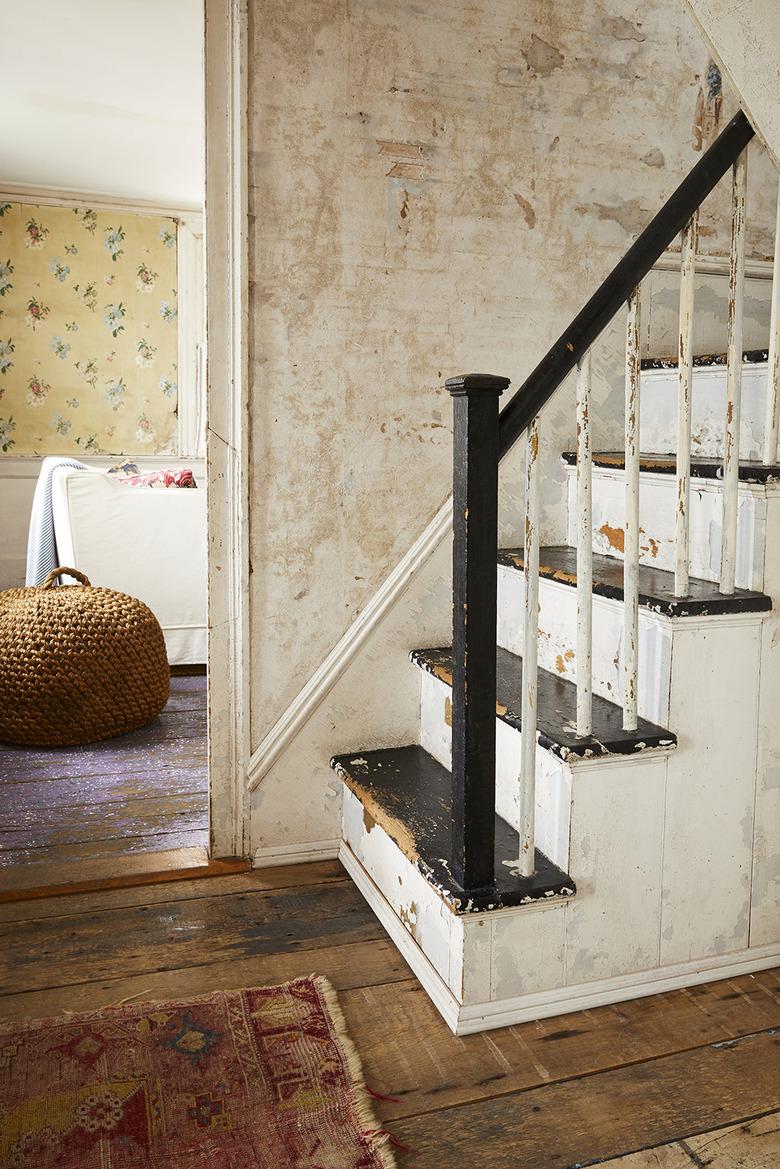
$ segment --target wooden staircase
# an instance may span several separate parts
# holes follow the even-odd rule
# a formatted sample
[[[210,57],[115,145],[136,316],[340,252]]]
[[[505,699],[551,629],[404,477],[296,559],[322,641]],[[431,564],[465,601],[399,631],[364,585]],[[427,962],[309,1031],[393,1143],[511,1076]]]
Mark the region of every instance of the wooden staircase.
[[[498,400],[509,380],[472,374],[447,382],[454,402],[453,646],[413,649],[420,693],[419,742],[337,756],[332,762],[344,785],[341,859],[454,1031],[465,1033],[769,967],[780,959],[780,936],[770,872],[780,821],[780,746],[766,716],[780,699],[780,618],[772,610],[772,596],[780,595],[780,466],[777,462],[778,320],[775,315],[768,353],[755,360],[763,458],[739,458],[742,363],[739,329],[746,145],[753,132],[739,114],[498,417]],[[722,369],[693,362],[693,289],[697,206],[732,165],[735,174],[729,355]],[[540,546],[537,465],[541,409],[576,365],[578,381],[578,449],[560,453],[569,471],[568,545]],[[625,451],[593,453],[589,426],[590,348],[624,301],[628,300]],[[639,363],[639,284],[657,257],[682,230],[681,352],[676,368],[663,361]],[[497,463],[521,435],[526,437],[526,514],[524,546],[497,550]],[[646,384],[654,409],[652,424],[642,428],[639,406]],[[708,392],[697,390],[696,369],[708,370]],[[640,453],[643,432],[662,454]],[[745,447],[755,457],[753,422]]]

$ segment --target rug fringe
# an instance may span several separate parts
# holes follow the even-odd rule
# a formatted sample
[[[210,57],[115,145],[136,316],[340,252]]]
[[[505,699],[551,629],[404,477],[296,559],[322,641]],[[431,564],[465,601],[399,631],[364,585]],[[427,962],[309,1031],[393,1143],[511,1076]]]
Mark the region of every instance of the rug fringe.
[[[396,1160],[390,1148],[391,1134],[378,1127],[377,1122],[364,1078],[360,1056],[351,1037],[335,990],[325,976],[312,974],[312,979],[324,1001],[333,1024],[335,1035],[351,1079],[351,1103],[364,1134],[370,1140],[372,1149],[377,1153],[384,1169],[398,1169]]]

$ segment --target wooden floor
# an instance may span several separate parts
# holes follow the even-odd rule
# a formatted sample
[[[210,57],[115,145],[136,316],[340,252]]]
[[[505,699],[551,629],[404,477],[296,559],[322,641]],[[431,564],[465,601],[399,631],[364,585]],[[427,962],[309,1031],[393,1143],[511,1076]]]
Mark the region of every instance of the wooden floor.
[[[562,1169],[595,1164],[631,1169],[772,1169],[780,1166],[780,981],[774,971],[464,1038],[453,1037],[341,868],[334,861],[216,878],[0,905],[0,1021],[94,1008],[129,999],[156,999],[276,982],[314,972],[328,976],[336,987],[370,1087],[390,1099],[375,1105],[383,1123],[410,1152],[397,1153],[401,1169]]]
[[[107,874],[116,871],[121,858],[164,852],[179,856],[183,850],[204,850],[208,846],[207,691],[205,675],[172,676],[170,698],[160,717],[136,732],[82,748],[34,749],[0,745],[0,890],[21,876],[25,884],[49,882],[48,874],[58,868],[82,866],[91,871],[102,862]]]

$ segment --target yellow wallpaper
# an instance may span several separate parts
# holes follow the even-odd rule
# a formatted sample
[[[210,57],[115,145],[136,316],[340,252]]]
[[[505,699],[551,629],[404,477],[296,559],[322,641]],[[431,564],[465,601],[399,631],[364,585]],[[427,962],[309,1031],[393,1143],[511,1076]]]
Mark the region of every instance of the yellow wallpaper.
[[[15,454],[99,453],[140,454],[172,451],[176,432],[177,371],[176,220],[163,217],[72,208],[0,203],[0,452]]]

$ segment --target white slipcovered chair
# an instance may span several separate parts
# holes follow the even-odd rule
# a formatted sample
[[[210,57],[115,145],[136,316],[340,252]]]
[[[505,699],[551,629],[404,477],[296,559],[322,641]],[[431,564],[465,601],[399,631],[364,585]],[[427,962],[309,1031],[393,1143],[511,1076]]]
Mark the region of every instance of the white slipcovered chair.
[[[205,490],[124,486],[101,469],[60,466],[52,475],[52,504],[58,563],[84,571],[92,583],[125,592],[145,602],[159,619],[165,638],[169,662],[173,665],[205,663],[207,659],[207,552]]]

